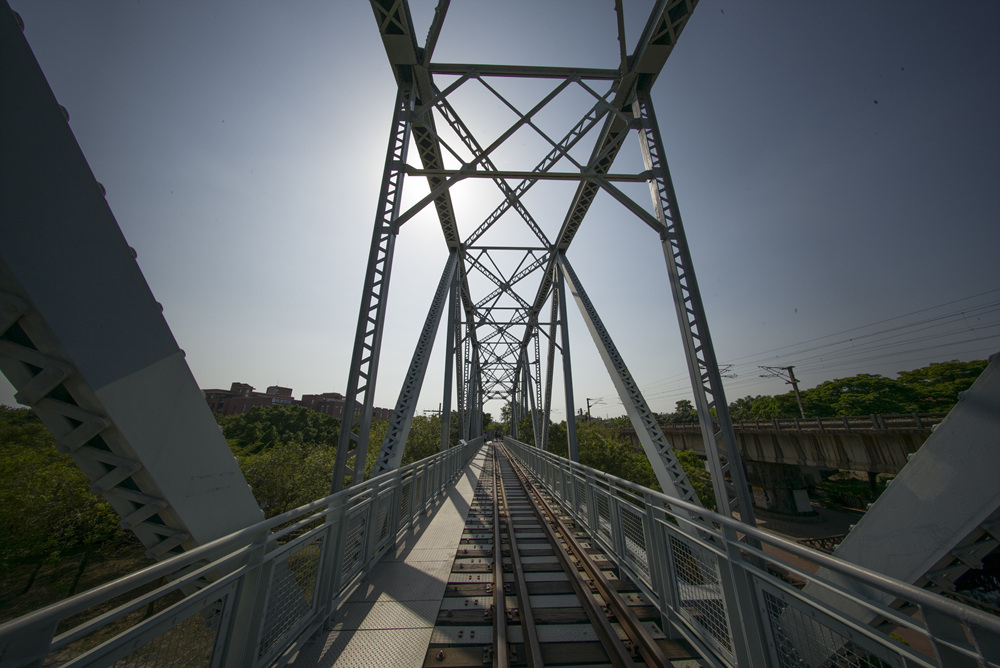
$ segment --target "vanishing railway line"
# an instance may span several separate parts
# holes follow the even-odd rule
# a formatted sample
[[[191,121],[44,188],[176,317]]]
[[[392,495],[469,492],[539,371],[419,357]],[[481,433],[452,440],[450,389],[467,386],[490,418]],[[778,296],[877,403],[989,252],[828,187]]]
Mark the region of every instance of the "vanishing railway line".
[[[496,442],[490,448],[464,531],[425,660],[425,666],[588,665],[670,665],[670,660],[692,659],[698,656],[685,646],[665,638],[659,626],[661,616],[630,581],[620,578],[615,566],[561,510]]]

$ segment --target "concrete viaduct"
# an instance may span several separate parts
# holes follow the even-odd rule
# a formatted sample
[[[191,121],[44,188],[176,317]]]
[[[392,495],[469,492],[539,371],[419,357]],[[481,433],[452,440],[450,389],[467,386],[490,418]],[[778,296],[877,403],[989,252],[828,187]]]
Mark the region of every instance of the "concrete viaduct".
[[[946,413],[800,419],[782,419],[733,423],[756,506],[761,508],[788,513],[811,513],[811,505],[806,491],[809,483],[818,481],[819,471],[833,469],[868,473],[871,481],[878,473],[898,475],[912,453],[916,452]],[[699,424],[661,424],[660,428],[675,450],[691,450],[704,457],[704,444]],[[640,444],[633,428],[621,428],[637,448]]]

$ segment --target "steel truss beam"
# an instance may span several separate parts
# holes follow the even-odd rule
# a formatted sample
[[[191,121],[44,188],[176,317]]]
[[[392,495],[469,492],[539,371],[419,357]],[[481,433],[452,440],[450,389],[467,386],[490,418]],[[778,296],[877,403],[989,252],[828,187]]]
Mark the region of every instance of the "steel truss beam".
[[[406,376],[396,404],[394,414],[389,423],[373,473],[377,475],[396,468],[400,465],[425,374],[431,351],[445,305],[449,300],[449,294],[453,293],[458,253],[450,253],[426,318]],[[448,403],[442,405],[442,411],[447,410],[450,414],[450,388],[447,379],[445,385]],[[448,431],[442,433],[442,444],[446,442]],[[446,377],[451,375],[446,362]],[[450,351],[446,356],[446,360],[450,361]],[[443,414],[441,422],[445,423]]]
[[[121,526],[134,532],[151,558],[162,559],[262,521],[262,513],[217,425],[174,337],[136,262],[136,252],[129,247],[70,128],[68,112],[58,104],[11,8],[0,1],[0,147],[0,369],[13,385],[17,401],[30,407],[55,438],[56,448],[70,456],[91,481],[90,489],[104,498],[121,517]]]
[[[755,525],[752,501],[730,415],[704,309],[683,227],[675,193],[664,154],[662,140],[647,89],[640,90],[633,105],[633,113],[641,124],[639,134],[645,166],[655,175],[649,183],[657,218],[663,226],[660,236],[669,275],[669,281],[688,365],[689,372],[718,510],[728,514],[737,513],[744,522]]]
[[[409,146],[411,127],[409,115],[414,103],[414,88],[409,85],[400,85],[397,95],[391,134],[386,156],[381,188],[379,210],[374,227],[345,401],[331,490],[335,493],[345,486],[363,480],[384,322],[393,252],[398,230],[395,222],[398,216],[404,176],[403,171]],[[352,476],[350,482],[345,479],[348,474]],[[348,468],[353,457],[353,468]]]
[[[665,494],[693,503],[700,503],[695,491],[659,427],[655,414],[649,408],[618,350],[578,278],[564,254],[560,254],[558,265],[566,280],[612,380],[661,487]]]

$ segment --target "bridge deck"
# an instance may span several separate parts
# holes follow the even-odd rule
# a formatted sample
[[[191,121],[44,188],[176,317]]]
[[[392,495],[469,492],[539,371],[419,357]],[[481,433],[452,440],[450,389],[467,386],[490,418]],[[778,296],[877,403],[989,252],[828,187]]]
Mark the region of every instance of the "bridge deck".
[[[458,547],[487,452],[485,447],[464,470],[462,476],[447,489],[440,503],[400,541],[392,554],[386,555],[335,614],[333,631],[319,634],[304,647],[289,665],[298,666],[331,666],[335,664],[362,667],[415,666],[423,663]]]

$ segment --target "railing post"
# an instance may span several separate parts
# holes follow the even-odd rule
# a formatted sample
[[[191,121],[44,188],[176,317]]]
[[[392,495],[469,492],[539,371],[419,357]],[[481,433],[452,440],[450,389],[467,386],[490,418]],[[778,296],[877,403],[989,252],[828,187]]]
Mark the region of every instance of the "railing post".
[[[620,500],[615,492],[614,482],[609,485],[609,518],[612,548],[614,553],[623,557],[627,554],[625,544],[624,528],[620,508]]]
[[[575,518],[579,516],[580,512],[580,506],[578,497],[577,474],[571,461],[567,464],[570,489],[567,499],[573,512]]]
[[[231,668],[254,665],[256,651],[260,641],[260,631],[264,622],[273,561],[265,561],[264,556],[275,547],[271,542],[268,534],[261,534],[249,554],[247,571],[239,580],[232,620],[226,632],[226,641],[223,645],[222,655],[216,665]]]
[[[397,469],[393,474],[392,491],[393,489],[391,506],[389,516],[389,524],[392,533],[394,545],[398,542],[398,535],[401,528],[400,523],[400,505],[402,494],[402,473]]]
[[[658,598],[658,608],[661,613],[661,625],[663,632],[668,638],[677,639],[680,635],[677,631],[671,616],[676,608],[672,562],[669,552],[667,531],[663,524],[657,521],[653,506],[654,502],[648,493],[644,493],[644,500],[649,532],[647,542],[647,563],[652,581],[652,588]]]
[[[318,594],[323,602],[323,613],[327,621],[333,613],[333,603],[337,593],[336,586],[337,576],[336,578],[338,556],[341,551],[338,547],[342,544],[343,510],[343,497],[335,497],[329,505],[330,512],[326,516],[326,534],[323,540],[324,548],[319,565],[319,581]]]
[[[743,566],[745,562],[738,541],[736,530],[729,526],[723,526],[722,531],[726,554],[718,558],[719,576],[729,622],[734,657],[737,666],[765,667],[773,665],[767,646],[762,614],[756,593],[752,573]]]
[[[349,505],[345,494],[345,497],[341,497],[339,506],[332,516],[337,516],[337,528],[334,534],[336,538],[332,546],[333,554],[332,565],[333,569],[331,582],[333,597],[334,598],[338,595],[343,584],[342,577],[343,577],[344,545],[348,524],[348,517]]]
[[[369,509],[367,513],[366,526],[365,546],[363,553],[363,563],[368,563],[374,557],[379,539],[377,533],[378,509],[381,494],[380,490],[373,487],[370,491],[371,496]]]

